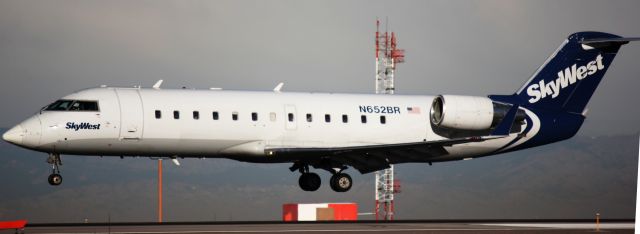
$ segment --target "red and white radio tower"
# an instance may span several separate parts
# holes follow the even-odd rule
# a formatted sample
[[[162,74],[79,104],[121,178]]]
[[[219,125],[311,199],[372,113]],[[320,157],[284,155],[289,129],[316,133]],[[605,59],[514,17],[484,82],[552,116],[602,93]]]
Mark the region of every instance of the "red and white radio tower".
[[[376,33],[375,37],[376,55],[376,67],[375,88],[376,94],[393,94],[395,89],[394,86],[394,76],[397,63],[404,63],[404,50],[397,49],[397,39],[394,32],[389,33],[386,29],[384,33],[379,32],[380,24],[379,20],[376,20]],[[394,194],[400,192],[400,182],[394,179],[394,167],[390,164],[390,168],[376,172],[375,185],[375,211],[376,221],[382,218],[385,220],[393,220],[394,216]]]

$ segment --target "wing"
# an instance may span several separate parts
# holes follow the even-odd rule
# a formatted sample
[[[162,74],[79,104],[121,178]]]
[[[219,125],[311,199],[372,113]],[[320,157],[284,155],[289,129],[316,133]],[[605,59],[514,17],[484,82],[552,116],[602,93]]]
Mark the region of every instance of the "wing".
[[[302,158],[309,159],[328,159],[339,164],[351,166],[364,174],[388,168],[390,164],[409,162],[433,162],[433,158],[448,154],[444,147],[459,144],[474,142],[479,142],[487,140],[501,138],[506,136],[485,136],[483,137],[467,137],[463,138],[416,142],[393,144],[382,144],[346,147],[316,148],[270,148],[264,149],[268,155],[283,157],[288,157],[298,159]]]

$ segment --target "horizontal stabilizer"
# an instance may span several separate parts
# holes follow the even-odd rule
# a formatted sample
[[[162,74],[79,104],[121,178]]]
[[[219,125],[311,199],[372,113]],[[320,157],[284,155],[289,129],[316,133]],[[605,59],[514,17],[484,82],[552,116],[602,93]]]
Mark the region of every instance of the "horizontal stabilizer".
[[[580,44],[582,44],[582,48],[586,50],[598,48],[605,48],[613,46],[618,46],[626,44],[630,42],[631,41],[640,41],[640,38],[636,37],[632,38],[602,38],[584,39],[579,41]]]
[[[578,42],[584,44],[602,43],[611,42],[617,42],[625,44],[631,41],[640,41],[640,37],[634,37],[630,38],[602,38],[584,39]]]

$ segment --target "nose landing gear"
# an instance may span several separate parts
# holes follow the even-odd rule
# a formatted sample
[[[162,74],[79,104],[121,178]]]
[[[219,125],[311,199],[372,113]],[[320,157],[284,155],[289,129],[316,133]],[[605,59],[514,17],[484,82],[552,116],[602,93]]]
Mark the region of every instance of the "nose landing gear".
[[[53,174],[49,175],[48,180],[49,184],[53,186],[57,186],[61,184],[62,182],[62,177],[60,174],[59,166],[63,165],[62,164],[61,159],[59,154],[55,153],[50,153],[47,159],[47,163],[51,164],[52,166],[52,173]]]

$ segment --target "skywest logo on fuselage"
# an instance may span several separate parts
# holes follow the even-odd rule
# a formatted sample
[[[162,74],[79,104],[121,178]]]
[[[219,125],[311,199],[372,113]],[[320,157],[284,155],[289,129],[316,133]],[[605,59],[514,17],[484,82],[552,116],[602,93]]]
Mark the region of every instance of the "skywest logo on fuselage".
[[[100,128],[100,124],[92,124],[84,122],[82,123],[77,124],[73,122],[67,122],[66,125],[66,129],[73,129],[76,131],[80,130],[81,129],[95,130],[99,130]]]
[[[585,66],[578,66],[574,64],[570,67],[565,68],[564,71],[558,72],[558,77],[553,81],[545,84],[544,79],[540,80],[538,84],[532,84],[527,89],[527,94],[531,97],[528,101],[531,103],[535,103],[548,96],[555,98],[559,95],[560,91],[570,85],[574,84],[577,80],[581,80],[595,73],[600,70],[605,69],[602,61],[603,57],[599,54],[595,60],[591,61]]]

